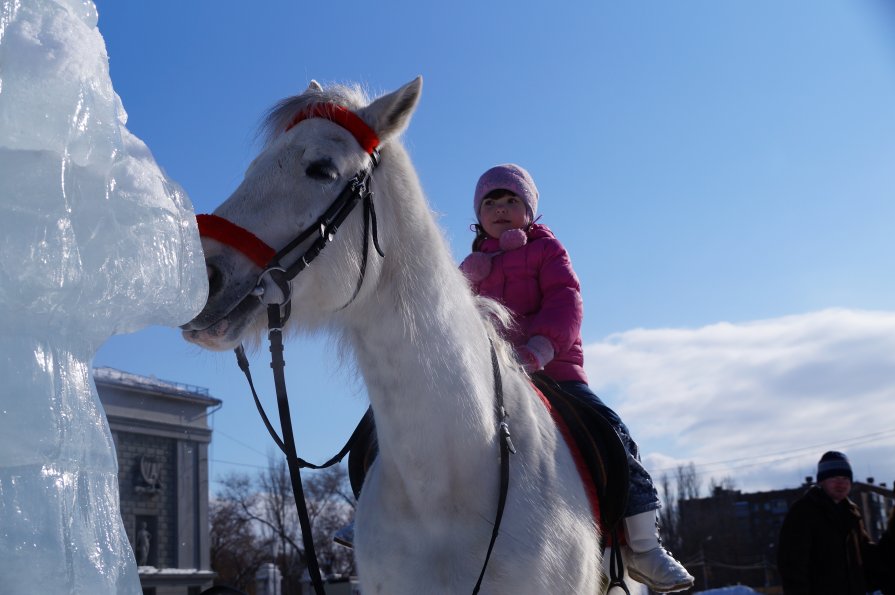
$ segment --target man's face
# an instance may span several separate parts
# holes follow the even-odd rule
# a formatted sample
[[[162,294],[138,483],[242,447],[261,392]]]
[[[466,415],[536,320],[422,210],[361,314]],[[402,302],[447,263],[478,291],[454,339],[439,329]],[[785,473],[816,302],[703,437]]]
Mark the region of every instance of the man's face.
[[[851,480],[844,476],[837,476],[823,480],[819,484],[823,490],[834,502],[838,503],[848,497],[852,484]]]

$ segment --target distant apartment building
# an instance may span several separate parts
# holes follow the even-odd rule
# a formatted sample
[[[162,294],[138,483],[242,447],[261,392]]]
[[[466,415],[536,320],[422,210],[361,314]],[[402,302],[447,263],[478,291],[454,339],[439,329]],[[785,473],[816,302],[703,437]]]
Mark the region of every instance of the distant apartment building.
[[[735,490],[716,488],[710,497],[679,501],[681,550],[675,552],[696,580],[696,591],[728,585],[741,584],[761,589],[767,593],[779,593],[780,580],[776,568],[776,549],[781,526],[790,506],[812,485],[812,477],[807,477],[805,483],[800,487],[763,492],[745,493]],[[861,508],[866,528],[875,541],[885,530],[888,512],[895,504],[895,496],[885,483],[876,484],[872,477],[865,482],[854,481],[850,498]]]
[[[222,401],[210,396],[205,388],[131,374],[110,368],[95,368],[94,374],[97,390],[108,419],[118,458],[121,515],[138,563],[140,579],[144,595],[196,595],[211,586],[214,575],[210,568],[210,553],[208,511],[208,449],[212,433],[207,418]]]

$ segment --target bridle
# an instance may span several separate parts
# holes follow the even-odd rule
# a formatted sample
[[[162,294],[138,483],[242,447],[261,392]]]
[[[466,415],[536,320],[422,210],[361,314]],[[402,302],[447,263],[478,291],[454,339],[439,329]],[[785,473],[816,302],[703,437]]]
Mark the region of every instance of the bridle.
[[[379,244],[377,223],[371,186],[373,172],[380,162],[379,140],[374,131],[355,114],[343,107],[334,104],[318,103],[305,108],[294,117],[284,132],[288,131],[304,120],[318,118],[330,120],[348,130],[370,157],[369,166],[356,173],[346,184],[338,196],[315,222],[277,251],[249,231],[217,215],[202,214],[197,216],[200,236],[216,240],[237,250],[262,269],[256,285],[244,298],[258,297],[266,306],[276,302],[282,309],[282,323],[286,321],[290,315],[291,280],[308,267],[334,238],[340,227],[359,203],[364,204],[364,238],[360,271],[357,285],[350,299],[341,309],[347,307],[359,294],[365,275],[368,258],[370,236],[378,255],[385,257]],[[287,267],[281,263],[303,243],[317,236],[313,243]]]
[[[384,258],[384,253],[379,244],[377,224],[371,187],[372,174],[381,161],[378,136],[360,117],[342,106],[328,103],[316,103],[300,111],[285,128],[284,134],[304,120],[318,118],[330,120],[350,132],[370,158],[369,166],[359,171],[350,179],[337,197],[316,221],[277,251],[249,231],[222,217],[206,214],[197,215],[200,236],[213,239],[237,250],[263,270],[255,286],[237,302],[232,311],[248,300],[257,299],[267,307],[269,346],[282,435],[281,439],[273,427],[257,395],[242,344],[235,349],[238,364],[246,377],[262,420],[277,445],[286,455],[311,580],[317,595],[325,595],[314,546],[300,475],[300,468],[323,469],[340,462],[359,438],[361,426],[356,429],[340,452],[321,465],[312,464],[297,456],[285,383],[282,335],[282,329],[291,312],[291,281],[311,264],[334,238],[340,227],[359,203],[364,205],[364,236],[359,277],[352,296],[340,309],[348,307],[359,294],[364,280],[368,258],[370,236],[378,254]],[[500,453],[500,485],[497,510],[484,563],[472,595],[479,592],[499,531],[509,486],[509,453],[516,453],[511,441],[503,399],[501,374],[493,342],[490,347],[494,384]],[[288,266],[281,263],[299,247],[316,236],[309,247]]]

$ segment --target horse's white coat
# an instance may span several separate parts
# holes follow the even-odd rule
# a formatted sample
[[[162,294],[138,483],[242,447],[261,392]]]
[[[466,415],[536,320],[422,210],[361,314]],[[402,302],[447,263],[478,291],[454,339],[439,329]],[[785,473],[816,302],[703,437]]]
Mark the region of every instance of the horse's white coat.
[[[356,559],[364,595],[470,594],[481,569],[495,516],[499,481],[499,453],[494,390],[488,339],[495,332],[463,279],[432,216],[409,158],[396,138],[408,123],[421,92],[421,78],[367,105],[359,91],[342,88],[322,90],[313,83],[304,94],[280,104],[270,115],[271,140],[247,171],[243,184],[214,213],[246,228],[274,247],[282,246],[319,216],[354,173],[367,166],[369,160],[349,133],[326,119],[306,120],[283,135],[283,125],[299,107],[313,101],[335,101],[357,112],[382,138],[382,162],[373,177],[383,260],[371,248],[365,281],[358,297],[346,307],[358,279],[363,225],[361,208],[356,210],[319,258],[293,281],[292,329],[328,328],[354,353],[375,414],[380,452],[367,477],[356,513]],[[511,477],[506,512],[481,592],[518,594],[596,594],[601,581],[598,536],[585,492],[569,452],[547,412],[503,344],[499,343],[507,407],[517,454],[510,456]],[[204,240],[208,263],[215,271],[209,303],[194,328],[183,333],[190,340],[212,349],[229,349],[249,336],[262,334],[266,320],[262,309],[228,315],[243,288],[254,283],[260,271],[240,254],[212,240]],[[333,165],[334,180],[319,180],[320,163]],[[314,163],[318,176],[308,176]]]

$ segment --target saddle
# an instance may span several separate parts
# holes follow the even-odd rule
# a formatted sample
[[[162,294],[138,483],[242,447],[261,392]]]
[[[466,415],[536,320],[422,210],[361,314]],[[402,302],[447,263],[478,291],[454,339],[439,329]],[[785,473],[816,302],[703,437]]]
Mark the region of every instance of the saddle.
[[[539,371],[532,376],[533,383],[544,403],[564,437],[583,481],[602,535],[610,536],[623,518],[627,504],[629,478],[628,455],[618,435],[612,426],[594,405],[589,401],[563,390],[556,382]]]
[[[533,385],[567,442],[585,486],[596,519],[604,536],[612,535],[623,517],[627,502],[629,474],[627,454],[619,437],[611,425],[591,403],[565,391],[554,381],[542,373],[535,373],[532,378]],[[374,419],[372,409],[368,409],[360,421],[355,432],[356,437],[348,456],[348,466],[349,478],[355,497],[359,498],[366,473],[378,453]]]

